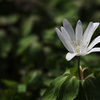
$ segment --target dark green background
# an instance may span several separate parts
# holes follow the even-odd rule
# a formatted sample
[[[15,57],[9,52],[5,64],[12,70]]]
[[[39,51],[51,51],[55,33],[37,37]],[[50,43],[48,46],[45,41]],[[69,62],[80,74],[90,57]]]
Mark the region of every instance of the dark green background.
[[[77,66],[77,57],[76,57],[72,60],[70,62],[66,61],[65,56],[68,51],[65,48],[62,44],[57,35],[55,31],[55,27],[61,28],[59,27],[62,26],[63,19],[67,19],[72,25],[75,30],[75,28],[76,24],[79,19],[83,22],[84,31],[90,21],[96,22],[100,22],[100,0],[0,0],[0,100],[41,100],[41,96],[42,96],[45,90],[53,79],[64,73],[64,71],[68,68],[72,67]],[[88,67],[92,70],[99,71],[100,69],[100,54],[98,53],[94,53],[81,58],[81,63],[82,67]],[[100,34],[100,26],[99,26],[92,38],[93,39]],[[100,44],[96,45],[100,47]]]

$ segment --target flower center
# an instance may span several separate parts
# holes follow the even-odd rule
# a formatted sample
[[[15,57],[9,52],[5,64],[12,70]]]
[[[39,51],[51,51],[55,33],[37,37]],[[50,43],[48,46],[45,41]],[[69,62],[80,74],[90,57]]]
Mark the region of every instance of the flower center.
[[[82,47],[78,46],[77,47],[75,50],[78,54],[80,52],[80,48]]]

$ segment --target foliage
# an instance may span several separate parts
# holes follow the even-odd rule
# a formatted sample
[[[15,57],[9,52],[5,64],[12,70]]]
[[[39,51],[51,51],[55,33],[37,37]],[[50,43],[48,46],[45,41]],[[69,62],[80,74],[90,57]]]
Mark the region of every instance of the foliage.
[[[80,80],[79,79],[77,76],[78,75],[74,73],[76,73],[75,70],[76,69],[78,68],[76,67],[74,68],[72,68],[68,70],[61,76],[55,79],[50,85],[45,92],[43,96],[43,99],[41,100],[99,100],[100,98],[100,75],[96,74],[97,75],[93,74],[87,74],[86,78],[85,76],[84,79]],[[83,74],[87,73],[88,72],[84,72]]]
[[[70,21],[74,28],[75,28],[75,24],[78,19],[82,20],[84,29],[88,24],[88,22],[93,21],[100,21],[99,11],[100,1],[98,0],[65,0],[12,0],[0,0],[0,100],[41,100],[41,98],[44,93],[46,88],[47,88],[54,78],[60,76],[57,80],[60,80],[61,77],[68,77],[64,75],[61,75],[69,68],[76,66],[77,61],[76,58],[72,61],[68,62],[65,60],[65,56],[67,52],[65,48],[64,48],[56,34],[55,29],[55,27],[58,27],[62,25],[62,22],[64,18],[68,19]],[[89,88],[94,87],[95,85],[90,84],[90,86],[88,83],[95,80],[95,84],[100,84],[96,81],[98,81],[98,77],[100,69],[99,64],[100,66],[100,63],[99,54],[92,54],[81,58],[81,65],[85,67],[88,67],[95,72],[96,79],[95,77],[88,80],[83,84]],[[76,77],[73,77],[60,81],[57,83],[54,79],[52,87],[56,84],[61,84],[62,84],[61,87],[69,88],[73,83],[76,79],[76,83],[75,86],[82,87],[81,89],[83,90],[83,86],[79,85],[78,81]],[[55,93],[59,94],[57,89],[59,88],[60,92],[64,91],[57,85],[56,87],[51,89],[54,91],[53,89],[56,89]],[[71,99],[75,98],[76,94],[77,96],[77,91],[81,91],[82,92],[81,90],[77,90],[76,87],[75,87],[73,92],[75,92]],[[99,27],[94,35],[94,37],[98,35],[100,31]],[[99,96],[98,95],[94,89],[91,94],[96,94],[97,98]],[[69,83],[71,78],[74,80],[72,80],[70,85],[66,86],[65,85]],[[63,97],[62,94],[58,96],[60,97],[58,98],[65,98],[65,94]],[[67,90],[63,93],[66,94]],[[70,91],[68,95],[72,94],[70,93]],[[99,91],[99,88],[96,90]],[[90,95],[87,96],[90,98]],[[55,96],[51,98],[55,98]],[[85,95],[87,94],[82,93]]]

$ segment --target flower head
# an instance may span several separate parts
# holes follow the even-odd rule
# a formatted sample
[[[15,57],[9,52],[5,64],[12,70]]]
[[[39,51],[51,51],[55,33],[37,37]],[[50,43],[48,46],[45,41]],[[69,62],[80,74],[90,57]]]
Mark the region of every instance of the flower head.
[[[100,36],[99,36],[96,38],[90,43],[91,38],[94,32],[97,28],[99,25],[99,24],[97,21],[96,23],[90,22],[87,28],[84,33],[83,35],[83,29],[82,24],[80,20],[78,20],[76,27],[75,34],[74,31],[70,23],[65,19],[63,21],[63,27],[61,27],[61,32],[57,27],[56,30],[57,34],[63,44],[69,52],[66,54],[66,58],[68,61],[72,59],[73,57],[78,56],[83,56],[93,52],[100,52],[100,48],[98,47],[93,48],[96,44],[100,42]]]

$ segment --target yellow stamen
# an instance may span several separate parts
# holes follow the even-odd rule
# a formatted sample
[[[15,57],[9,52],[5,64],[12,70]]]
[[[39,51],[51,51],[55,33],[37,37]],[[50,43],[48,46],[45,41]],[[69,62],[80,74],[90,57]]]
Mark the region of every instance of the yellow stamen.
[[[80,51],[80,46],[77,46],[76,51],[77,52],[79,53]]]

